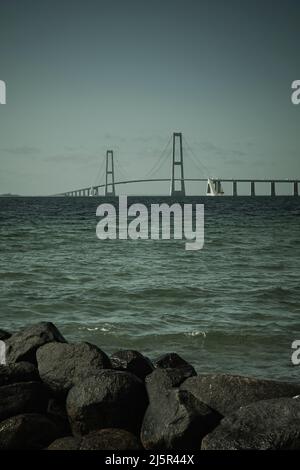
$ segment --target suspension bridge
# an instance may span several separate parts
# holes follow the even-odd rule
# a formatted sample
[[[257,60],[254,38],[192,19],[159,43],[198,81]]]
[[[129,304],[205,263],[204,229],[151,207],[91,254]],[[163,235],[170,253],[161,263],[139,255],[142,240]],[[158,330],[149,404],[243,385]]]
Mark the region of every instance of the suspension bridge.
[[[249,195],[256,196],[256,183],[267,183],[270,187],[269,196],[276,196],[276,185],[282,183],[288,183],[292,185],[292,194],[299,197],[299,179],[249,178],[219,178],[208,177],[209,173],[207,169],[197,158],[188,143],[185,141],[187,147],[190,155],[199,172],[201,177],[186,178],[184,175],[184,165],[183,136],[181,132],[174,132],[168,142],[162,153],[151,169],[144,177],[132,179],[119,161],[118,166],[119,174],[123,176],[118,180],[115,179],[115,173],[114,150],[106,150],[106,157],[102,167],[100,168],[97,178],[101,183],[57,194],[55,196],[81,197],[84,196],[98,196],[103,195],[109,197],[115,197],[117,193],[116,187],[120,185],[129,185],[140,183],[156,183],[160,182],[169,183],[169,195],[172,197],[184,197],[186,194],[186,182],[192,182],[196,183],[204,182],[208,183],[206,195],[224,195],[222,188],[223,183],[231,183],[232,191],[226,195],[233,196],[238,196],[238,183],[248,183],[250,188]],[[158,174],[163,166],[169,159],[170,155],[167,151],[172,142],[171,155],[171,173],[168,178],[154,177],[154,175]]]

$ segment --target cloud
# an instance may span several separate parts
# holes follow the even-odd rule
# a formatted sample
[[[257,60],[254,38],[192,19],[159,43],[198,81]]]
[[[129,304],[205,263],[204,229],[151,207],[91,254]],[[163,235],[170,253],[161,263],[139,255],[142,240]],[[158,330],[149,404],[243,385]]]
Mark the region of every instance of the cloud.
[[[77,153],[72,153],[74,154],[66,153],[62,153],[48,156],[46,159],[46,162],[60,164],[58,163],[65,164],[76,165],[76,166],[80,165],[84,167],[91,164],[95,165],[99,160],[99,155],[89,154],[85,152],[79,152]]]
[[[21,146],[2,148],[1,150],[4,152],[14,155],[33,156],[35,156],[41,153],[41,149],[31,146],[27,146],[23,145],[25,146]]]
[[[230,158],[235,157],[238,159],[242,157],[248,156],[248,152],[239,148],[222,147],[215,144],[211,142],[201,142],[195,144],[194,147],[196,147],[196,146],[203,152],[213,153],[215,156],[225,158]],[[238,144],[238,146],[242,146],[242,144]],[[249,147],[248,143],[246,146]]]

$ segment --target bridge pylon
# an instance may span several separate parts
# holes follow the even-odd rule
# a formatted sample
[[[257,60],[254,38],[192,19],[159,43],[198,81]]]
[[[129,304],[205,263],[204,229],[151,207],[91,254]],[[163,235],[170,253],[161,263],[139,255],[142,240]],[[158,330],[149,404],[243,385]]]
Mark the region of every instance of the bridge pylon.
[[[184,177],[183,156],[182,137],[182,133],[173,133],[173,147],[172,162],[171,181],[170,192],[170,196],[185,196],[185,184]],[[179,169],[179,176],[176,176],[176,172],[177,166]],[[177,184],[179,182],[179,190]]]
[[[106,168],[105,189],[105,196],[115,196],[115,188],[114,167],[114,155],[112,150],[107,150],[106,155]]]

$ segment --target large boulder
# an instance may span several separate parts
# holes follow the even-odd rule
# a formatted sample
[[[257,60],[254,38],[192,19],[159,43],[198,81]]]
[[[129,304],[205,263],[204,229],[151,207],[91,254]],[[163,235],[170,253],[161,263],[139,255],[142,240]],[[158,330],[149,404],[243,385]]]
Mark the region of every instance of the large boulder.
[[[73,434],[78,435],[83,435],[95,430],[114,427],[128,430],[135,433],[139,432],[142,420],[147,404],[147,398],[144,385],[141,380],[132,374],[124,372],[111,370],[104,370],[96,376],[84,380],[73,387],[70,391],[67,397],[67,410]]]
[[[98,372],[111,367],[110,360],[104,352],[96,346],[83,342],[74,344],[64,343],[48,343],[38,349],[36,354],[38,365],[39,374],[44,383],[46,383],[53,392],[57,394],[65,394],[75,385],[79,383],[86,378],[97,374]]]
[[[141,445],[139,441],[136,436],[126,430],[122,429],[110,428],[112,429],[103,429],[96,431],[90,433],[82,438],[80,443],[79,450],[116,450],[120,451],[129,450],[137,450],[141,449]]]
[[[67,436],[55,440],[48,446],[47,450],[79,450],[80,440],[80,438],[76,438],[72,436]]]
[[[150,360],[139,352],[134,350],[121,350],[112,354],[111,359],[112,365],[114,369],[127,371],[132,373],[138,377],[142,380],[155,369]]]
[[[43,384],[39,382],[26,382],[13,384],[0,387],[0,421],[18,414],[37,412],[37,413],[46,411],[49,396],[48,392]]]
[[[133,434],[123,429],[111,428],[107,429],[103,429],[95,431],[81,437],[68,436],[57,439],[49,445],[47,450],[121,450],[137,450],[141,449],[141,444],[137,437]]]
[[[1,329],[0,330],[0,341],[6,341],[7,339],[11,337],[11,333],[8,332],[8,331]]]
[[[295,449],[300,450],[300,398],[281,398],[279,399],[263,400],[240,408],[239,410],[224,418],[219,426],[211,433],[204,438],[202,444],[202,450],[280,450]]]
[[[154,361],[154,364],[156,368],[168,368],[179,369],[185,374],[185,378],[191,377],[196,375],[196,372],[193,366],[186,361],[176,353],[168,353],[163,355],[162,355]]]
[[[152,450],[200,450],[201,442],[202,438],[214,429],[218,424],[220,419],[219,415],[194,397],[191,393],[177,389],[172,389],[165,393],[157,394],[156,402],[152,393],[150,404],[145,415],[141,431],[141,440],[145,449]]]
[[[37,450],[42,449],[47,446],[57,438],[60,437],[60,432],[56,425],[47,417],[41,414],[30,413],[32,414],[21,414],[5,420],[0,423],[0,450]]]
[[[13,363],[23,361],[27,361],[36,364],[36,352],[39,347],[47,343],[54,342],[65,342],[64,338],[57,329],[53,323],[47,322],[41,322],[36,324],[26,327],[15,333],[6,341],[6,357],[7,363]]]
[[[186,378],[186,371],[181,368],[165,368],[161,369],[157,368],[146,379],[146,387],[149,399],[149,405],[144,418],[141,433],[141,438],[143,445],[146,449],[162,450],[172,449],[181,450],[190,449],[200,449],[201,439],[215,427],[219,423],[221,416],[193,396],[191,393],[179,390],[178,387]]]
[[[55,422],[65,436],[71,434],[71,430],[66,409],[65,400],[63,399],[50,398],[48,403],[46,415],[54,422]]]
[[[173,388],[177,387],[186,380],[185,370],[179,369],[163,368],[165,369],[156,369],[150,374],[146,378],[145,382],[148,395],[150,402],[152,401],[159,402],[162,394]]]
[[[33,364],[26,362],[20,362],[15,364],[5,365],[0,365],[0,386],[7,385],[19,382],[38,381],[40,380],[37,368]]]
[[[183,383],[180,388],[188,391],[201,401],[205,403],[212,408],[224,416],[229,414],[236,410],[240,407],[256,401],[267,399],[285,397],[291,397],[300,394],[300,386],[295,384],[270,380],[265,380],[252,378],[241,376],[225,374],[210,374],[189,378]]]

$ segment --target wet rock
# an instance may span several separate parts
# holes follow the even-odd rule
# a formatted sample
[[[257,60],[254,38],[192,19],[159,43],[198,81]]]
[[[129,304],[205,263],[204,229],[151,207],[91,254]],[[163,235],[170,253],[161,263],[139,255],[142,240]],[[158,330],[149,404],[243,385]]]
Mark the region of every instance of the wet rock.
[[[11,337],[11,333],[8,332],[4,330],[0,329],[0,340],[3,341],[4,341],[10,338]]]
[[[120,450],[118,451],[127,450],[137,450],[141,449],[141,445],[139,441],[136,436],[126,430],[113,428],[115,429],[103,429],[90,433],[82,438],[79,449],[82,450]]]
[[[209,375],[202,375],[188,379],[182,384],[180,388],[188,391],[201,401],[217,411],[224,416],[229,414],[236,410],[240,407],[256,401],[267,399],[285,397],[291,397],[300,394],[300,386],[294,384],[269,380],[264,380],[240,376],[225,374]]]
[[[141,432],[141,440],[145,449],[160,450],[200,450],[201,442],[202,438],[216,427],[220,420],[220,416],[215,412],[195,398],[191,393],[177,389],[171,389],[165,394],[163,393],[159,400],[155,400],[153,394],[143,421]]]
[[[177,354],[175,353],[168,353],[158,357],[154,363],[154,364],[156,368],[168,368],[179,369],[185,374],[185,378],[191,377],[197,375],[195,370],[193,366],[186,361]]]
[[[135,433],[139,431],[142,420],[147,404],[147,398],[144,385],[141,380],[132,374],[124,372],[111,370],[104,370],[96,376],[84,380],[71,389],[67,397],[67,410],[73,434],[78,435],[84,435],[94,430],[113,427],[114,428],[126,429]]]
[[[287,450],[296,449],[300,450],[300,399],[286,398],[264,400],[242,407],[237,411],[223,419],[220,425],[211,433],[204,438],[202,444],[202,450]]]
[[[47,343],[53,342],[65,342],[64,338],[53,324],[49,322],[42,322],[26,327],[15,333],[6,341],[6,357],[7,363],[13,363],[23,361],[27,361],[36,364],[36,350],[41,346]]]
[[[67,435],[71,434],[71,430],[66,409],[65,400],[59,400],[54,398],[50,398],[47,408],[47,412],[46,414],[53,422],[57,424],[63,435],[67,436]]]
[[[68,436],[61,438],[57,439],[48,446],[47,450],[79,450],[80,441],[81,440],[72,436]]]
[[[47,446],[57,438],[60,437],[60,432],[56,425],[48,418],[41,414],[30,413],[32,414],[22,414],[5,420],[0,423],[0,450],[15,450],[13,449],[35,450],[42,449]]]
[[[26,382],[13,384],[0,387],[0,421],[18,414],[36,412],[42,412],[46,411],[49,396],[48,392],[43,384],[39,382]]]
[[[15,364],[5,365],[0,365],[0,386],[7,385],[19,382],[38,381],[40,380],[37,368],[33,364],[26,362],[20,362]]]
[[[37,358],[39,374],[42,379],[55,394],[66,394],[72,387],[86,378],[95,375],[104,369],[110,368],[111,364],[107,355],[101,350],[97,346],[82,342],[83,343],[52,343],[46,344],[38,349],[36,354]]]
[[[150,401],[155,401],[159,402],[163,392],[164,394],[171,389],[177,387],[186,380],[186,375],[184,370],[180,369],[172,369],[166,368],[164,369],[156,369],[150,374],[146,378],[145,383],[148,395]]]
[[[69,436],[57,439],[48,446],[48,450],[138,450],[142,448],[140,442],[136,436],[126,430],[114,428],[110,428],[108,429],[103,429],[92,432],[82,437],[77,437]]]
[[[138,377],[142,380],[155,369],[150,360],[137,351],[133,350],[120,350],[111,355],[111,361],[114,369],[127,371],[132,373]]]

